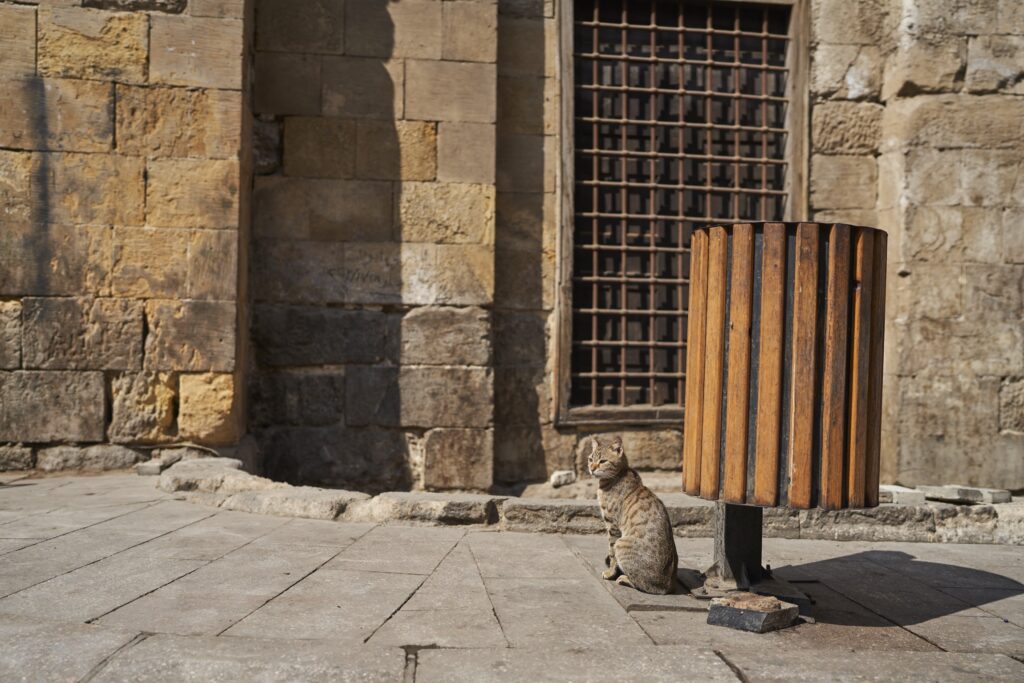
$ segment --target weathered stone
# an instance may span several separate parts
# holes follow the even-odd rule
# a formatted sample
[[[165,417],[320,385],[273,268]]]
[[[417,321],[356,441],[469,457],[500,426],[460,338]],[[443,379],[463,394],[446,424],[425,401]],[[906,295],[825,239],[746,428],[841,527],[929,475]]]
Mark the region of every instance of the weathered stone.
[[[236,393],[233,374],[180,375],[179,397],[180,409],[178,419],[179,435],[183,438],[206,444],[229,444],[237,441],[242,429],[240,418],[240,398]]]
[[[288,243],[273,245],[264,242],[264,248],[296,251],[290,258],[308,258],[315,262],[323,258],[323,251],[333,251],[333,247],[325,244],[315,245],[311,252],[305,244],[295,244],[297,238],[337,241],[388,242],[394,239],[391,183],[381,181],[302,179],[273,176],[257,179],[255,205],[257,234],[288,239]],[[329,289],[334,286],[325,276],[336,276],[340,280],[353,279],[357,285],[360,276],[350,276],[330,266],[341,255],[333,252],[329,261],[308,266],[310,278],[322,278],[316,287]],[[385,249],[398,253],[398,245],[389,245]],[[295,277],[294,269],[289,267],[289,277]],[[295,289],[305,288],[296,284]]]
[[[813,5],[811,23],[813,27],[815,40],[825,43],[874,45],[883,32],[886,9],[883,0],[868,0],[856,3],[847,3],[840,0],[822,0]]]
[[[969,44],[965,80],[965,90],[978,93],[987,92],[1007,91],[1017,94],[1024,94],[1024,87],[1021,83],[1024,70],[1024,36],[1014,36],[997,35],[972,37]]]
[[[319,489],[311,487],[286,487],[286,488],[236,493],[228,497],[220,506],[225,509],[253,513],[302,518],[333,520],[343,514],[348,506],[354,502],[370,498],[366,494],[334,489]]]
[[[811,92],[815,94],[855,100],[878,97],[881,91],[882,73],[882,60],[879,48],[875,45],[843,45],[819,44],[813,54],[811,74]]]
[[[833,101],[816,104],[813,109],[812,143],[817,152],[828,154],[869,154],[877,151],[881,136],[881,119],[884,108],[879,104]]]
[[[299,369],[294,371],[282,371],[260,374],[250,380],[249,424],[257,426],[299,425],[316,426],[336,425],[343,422],[345,413],[345,376],[342,370]]]
[[[799,511],[800,523],[800,538],[836,540],[897,541],[912,541],[916,542],[933,540],[935,532],[935,517],[930,507],[879,506],[874,508],[831,511],[817,510],[803,510]]]
[[[351,259],[352,269],[346,267],[346,256],[350,245],[339,242],[320,242],[292,240],[260,240],[255,246],[253,272],[260,274],[253,282],[255,301],[299,303],[398,303],[401,299],[399,245],[381,245],[381,249],[373,249],[363,244],[359,254],[367,254],[365,264]]]
[[[1000,387],[999,400],[999,428],[1004,430],[1024,433],[1024,380],[1005,379]]]
[[[604,531],[605,527],[597,501],[538,499],[509,499],[502,505],[502,525],[505,530],[565,533],[599,533]]]
[[[709,609],[707,623],[757,633],[763,633],[788,627],[794,624],[799,616],[799,609],[797,605],[781,601],[775,597],[758,595],[741,591],[725,597],[712,599]]]
[[[73,227],[61,225],[41,225],[29,223],[7,222],[0,234],[0,295],[77,295],[88,292],[102,295],[108,293],[108,280],[111,269],[111,229],[99,227]],[[0,202],[3,198],[2,180],[0,180]],[[40,263],[47,263],[47,268],[36,267]],[[0,167],[4,160],[0,154]]]
[[[406,117],[423,120],[460,121],[491,123],[495,121],[496,111],[496,69],[494,65],[468,62],[411,61],[406,64]]]
[[[27,298],[23,302],[23,366],[34,369],[96,369],[137,370],[142,366],[142,306],[139,302],[116,299]]]
[[[168,373],[128,373],[115,377],[111,382],[112,404],[112,416],[107,436],[111,441],[119,443],[156,443],[170,441],[175,435],[175,413],[177,398],[177,382],[175,377]]]
[[[32,179],[35,203],[33,209],[34,220],[43,223],[142,225],[143,219],[144,163],[142,159],[118,155],[63,153],[40,153],[33,156]]]
[[[964,307],[966,317],[983,325],[989,321],[1002,319],[1009,321],[1024,318],[1024,268],[1011,265],[999,265],[965,264],[963,276],[966,282]]]
[[[35,458],[31,448],[17,444],[2,444],[0,447],[0,471],[12,471],[32,469],[35,465]]]
[[[895,280],[890,290],[892,298],[891,310],[898,316],[910,318],[947,319],[960,316],[963,311],[963,295],[962,268],[957,265],[918,262],[902,265],[903,276]]]
[[[151,301],[146,303],[146,316],[149,332],[146,339],[144,369],[149,370],[169,370],[233,372],[235,364],[235,333],[237,326],[235,303],[226,302],[178,301]]]
[[[206,228],[211,229],[237,227],[239,220],[239,163],[234,160],[207,160],[161,159],[148,162],[147,202],[146,207],[148,224],[153,226]]]
[[[145,83],[149,22],[145,13],[112,13],[99,10],[68,7],[40,8],[38,14],[38,72],[43,75],[137,83]]]
[[[43,449],[38,452],[36,468],[46,472],[51,472],[68,470],[101,471],[123,469],[133,466],[141,458],[138,452],[122,446],[105,444],[82,448],[70,446],[60,446]]]
[[[490,318],[488,312],[478,307],[457,308],[451,307],[427,307],[412,308],[401,320],[401,362],[405,364],[444,365],[488,365],[490,361]]]
[[[490,303],[494,297],[494,252],[491,246],[431,244],[405,244],[402,248],[402,300],[409,305],[445,304],[452,305],[477,305]]]
[[[0,112],[0,144],[13,149],[100,152],[110,150],[113,139],[113,84],[78,80],[48,78],[12,79],[0,83],[0,97],[6,104]]]
[[[967,53],[967,39],[944,36],[938,41],[914,39],[901,42],[899,49],[886,62],[882,98],[886,100],[899,96],[905,97],[926,92],[947,92],[957,89],[958,82],[963,78],[963,68]]]
[[[8,221],[16,224],[21,222],[36,221],[36,212],[40,207],[34,201],[33,189],[31,184],[35,155],[25,152],[0,151],[0,201],[4,207],[5,215]],[[0,251],[0,257],[5,252]]]
[[[276,482],[241,471],[241,462],[235,459],[210,457],[180,461],[163,471],[157,483],[157,488],[166,492],[186,491],[190,492],[219,493],[227,495],[246,491],[268,490],[278,488],[287,488],[287,484]]]
[[[907,505],[911,506],[924,505],[926,500],[925,494],[921,491],[903,486],[882,484],[879,488],[879,502],[884,504]]]
[[[233,230],[196,230],[189,235],[188,260],[188,295],[190,299],[225,300],[235,300],[237,296],[238,274],[238,248],[239,234]]]
[[[953,503],[1006,503],[1011,501],[1012,497],[1008,490],[962,486],[957,485],[935,486],[922,485],[917,487],[918,491],[922,492],[928,500]]]
[[[437,172],[438,180],[469,183],[495,184],[495,126],[490,124],[444,122],[439,124]],[[457,4],[472,4],[467,2]]]
[[[216,17],[226,17],[242,19],[244,14],[245,4],[243,0],[188,0],[188,13],[193,16]]]
[[[497,168],[497,186],[501,192],[554,192],[558,152],[557,140],[556,136],[530,135],[518,135],[503,133],[497,139],[497,153],[499,161]]]
[[[1024,134],[1024,101],[1017,97],[997,95],[961,96],[953,95],[938,95],[929,97],[902,98],[887,104],[882,120],[883,136],[883,148],[899,146],[930,145],[941,139],[943,149],[968,148],[1004,148],[1015,149]]]
[[[511,18],[498,23],[498,62],[502,75],[556,76],[554,55],[557,51],[557,27],[554,19],[527,18]]]
[[[22,324],[21,320],[22,304],[18,301],[0,301],[0,369],[16,369],[21,367]]]
[[[492,524],[498,520],[498,511],[503,499],[499,497],[469,494],[443,494],[424,492],[385,492],[367,501],[351,505],[343,517],[347,521],[374,521],[378,522],[407,521],[445,525],[480,524]]]
[[[99,9],[127,11],[155,11],[174,14],[183,12],[189,0],[82,0],[82,6]]]
[[[1024,208],[1009,208],[1002,211],[1002,234],[1005,250],[1001,254],[1008,263],[1024,264]]]
[[[159,460],[152,460],[135,464],[135,473],[140,476],[158,476],[161,472],[163,468],[161,466]]]
[[[497,3],[465,1],[443,3],[443,21],[442,58],[446,60],[462,61],[495,62],[497,58]]]
[[[493,484],[493,431],[474,429],[433,429],[427,432],[423,444],[424,462],[423,487],[430,490],[459,489],[487,490]]]
[[[455,183],[405,183],[403,188],[399,212],[403,240],[407,242],[420,242],[454,244],[487,244],[493,242],[495,192],[493,186]]]
[[[282,164],[281,140],[282,132],[280,123],[271,117],[261,116],[255,118],[253,122],[253,172],[258,175],[272,174],[278,171]]]
[[[540,252],[556,251],[558,213],[554,193],[518,193],[499,191],[497,196],[495,244],[500,251]]]
[[[186,231],[148,228],[114,228],[112,286],[114,295],[138,297],[184,297],[187,293],[187,280],[189,235]]]
[[[257,49],[263,51],[296,52],[327,54],[341,54],[343,47],[344,29],[343,4],[331,0],[260,0],[256,23]]]
[[[576,475],[574,471],[570,470],[557,470],[550,475],[549,479],[549,483],[556,488],[570,484],[576,481]]]
[[[152,15],[151,19],[149,76],[152,83],[239,90],[242,86],[243,24],[241,20],[177,16]]]
[[[155,158],[178,157],[235,158],[240,153],[241,111],[241,93],[219,90],[192,90],[179,88],[145,87],[117,85],[117,130],[118,152]]]
[[[373,118],[391,121],[403,116],[404,100],[402,93],[405,86],[405,63],[401,61],[385,61],[369,58],[341,57],[323,57],[322,80],[323,86],[321,98],[322,114],[329,116],[345,116],[359,118]],[[409,117],[422,119],[429,117]]]
[[[363,120],[358,122],[356,144],[356,172],[358,177],[372,179],[433,180],[437,174],[436,123],[412,121],[381,121]]]
[[[260,364],[271,366],[305,366],[379,363],[386,360],[397,360],[397,353],[394,347],[400,333],[397,316],[373,311],[355,311],[316,307],[258,305],[255,310],[253,328],[255,352]]]
[[[346,374],[346,393],[347,423],[351,426],[375,425],[384,426],[403,426],[431,428],[442,427],[489,427],[492,421],[493,390],[490,370],[480,368],[453,368],[421,366],[394,368],[352,366]]]
[[[356,125],[353,120],[321,117],[288,117],[284,123],[283,159],[285,175],[314,178],[352,178],[355,169]]]
[[[315,115],[320,113],[321,83],[321,60],[319,55],[257,52],[255,60],[254,75],[254,105],[257,113],[275,115]]]
[[[559,80],[554,78],[526,75],[500,75],[497,82],[497,97],[501,131],[505,134],[544,135],[556,135],[559,129]]]
[[[35,72],[36,64],[36,8],[6,4],[0,7],[0,43],[5,46],[4,60],[0,60],[0,77],[7,79],[28,76]]]
[[[851,225],[873,227],[879,227],[885,230],[885,226],[879,224],[879,217],[877,211],[870,209],[839,209],[833,210],[814,211],[813,220],[822,223],[843,223]]]
[[[816,208],[869,208],[875,205],[877,189],[877,165],[873,157],[867,156],[828,156],[815,154],[812,158],[811,189],[811,205]]]
[[[384,8],[373,0],[348,0],[345,7],[345,52],[352,55],[383,58],[396,57],[431,59],[440,59],[442,55],[442,4],[433,0],[407,0]]]

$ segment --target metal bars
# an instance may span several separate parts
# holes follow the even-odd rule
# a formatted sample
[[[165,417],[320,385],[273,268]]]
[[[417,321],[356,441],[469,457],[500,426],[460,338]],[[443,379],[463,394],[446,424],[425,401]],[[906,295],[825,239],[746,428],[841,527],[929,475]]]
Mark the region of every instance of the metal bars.
[[[670,0],[576,0],[574,21],[575,161],[571,407],[681,406],[683,398],[691,235],[694,227],[714,222],[782,220],[786,204],[787,66],[790,14],[789,6]]]

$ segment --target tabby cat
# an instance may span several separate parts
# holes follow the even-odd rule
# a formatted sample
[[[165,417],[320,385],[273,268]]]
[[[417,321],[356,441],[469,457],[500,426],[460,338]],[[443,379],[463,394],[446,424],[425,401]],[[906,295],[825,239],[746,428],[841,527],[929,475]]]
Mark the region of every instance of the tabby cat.
[[[588,463],[590,473],[599,480],[598,498],[608,534],[609,549],[603,578],[649,593],[665,594],[673,592],[676,577],[677,555],[668,514],[661,500],[643,484],[637,472],[629,467],[620,436],[614,438],[590,436],[591,448]]]

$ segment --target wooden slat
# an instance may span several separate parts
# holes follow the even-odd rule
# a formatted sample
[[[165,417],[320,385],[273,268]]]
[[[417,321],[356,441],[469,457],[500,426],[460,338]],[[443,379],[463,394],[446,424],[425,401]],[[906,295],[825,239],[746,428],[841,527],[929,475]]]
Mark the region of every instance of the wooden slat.
[[[851,318],[850,342],[848,406],[848,431],[847,438],[848,466],[846,480],[846,498],[848,507],[863,507],[865,503],[867,443],[868,398],[871,327],[871,307],[873,283],[873,230],[857,228],[855,237],[854,250],[854,288],[851,294]]]
[[[721,227],[710,228],[708,255],[708,284],[703,408],[701,481],[700,496],[717,499],[719,491],[719,473],[721,414],[721,401],[723,385],[724,326],[726,294],[727,257],[726,230]]]
[[[865,506],[878,506],[880,466],[880,448],[882,409],[883,357],[885,318],[886,265],[887,235],[879,230],[874,237],[872,266],[873,280],[871,299],[871,324],[869,373],[866,470],[865,481]]]
[[[819,238],[817,224],[800,223],[797,227],[793,312],[793,334],[790,426],[790,482],[788,496],[790,506],[799,509],[810,507],[812,494],[812,465],[815,410],[816,318]]]
[[[730,301],[727,392],[724,477],[722,500],[735,503],[745,504],[749,413],[751,328],[753,285],[754,241],[753,229],[750,224],[737,224],[732,227],[732,260]]]
[[[785,307],[786,228],[784,224],[772,223],[764,227],[758,381],[757,427],[755,433],[755,461],[754,503],[773,507],[779,501],[777,490],[781,420],[783,344],[784,339]]]
[[[822,392],[821,432],[820,507],[831,510],[842,509],[844,488],[845,422],[848,306],[850,271],[850,226],[833,224],[830,231],[828,261]]]
[[[687,353],[683,466],[684,490],[690,494],[698,494],[700,490],[701,438],[703,394],[703,380],[705,357],[706,301],[707,293],[707,232],[700,230],[692,233],[691,244],[690,298],[688,312]]]

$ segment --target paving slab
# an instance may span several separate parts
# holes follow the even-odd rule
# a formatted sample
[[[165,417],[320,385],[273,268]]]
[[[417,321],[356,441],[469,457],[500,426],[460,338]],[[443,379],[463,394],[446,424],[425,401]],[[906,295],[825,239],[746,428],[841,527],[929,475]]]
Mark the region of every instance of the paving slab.
[[[10,615],[5,615],[0,621],[0,677],[4,681],[75,681],[83,679],[95,666],[127,644],[137,635],[133,632],[81,624],[62,624]]]
[[[33,538],[50,539],[141,510],[153,503],[136,503],[84,509],[78,508],[73,509],[61,508],[41,514],[23,517],[0,526],[0,536],[7,538]]]
[[[9,539],[0,537],[0,555],[2,555],[47,540],[40,538],[17,538]]]
[[[963,600],[969,604],[977,605],[982,611],[1010,622],[1024,629],[1024,594],[1017,590],[1011,590],[996,588],[940,587],[941,590]]]
[[[532,578],[589,578],[590,574],[586,567],[559,536],[551,535],[509,532],[492,532],[483,531],[469,533],[465,541],[472,551],[483,577]]]
[[[343,644],[359,644],[368,638],[395,612],[401,607],[425,578],[419,575],[357,571],[336,569],[331,571],[318,570],[290,588],[224,632],[226,636],[299,639],[324,639]]]
[[[404,606],[402,611],[423,610],[438,610],[447,609],[492,611],[492,607],[474,558],[467,543],[463,540],[454,548]]]
[[[233,638],[209,638],[154,635],[119,653],[109,661],[93,681],[131,681],[139,683],[174,680],[211,681],[257,681],[264,683],[279,681],[328,681],[393,682],[402,680],[406,654],[401,649],[353,648],[330,644],[295,641],[279,641]]]
[[[886,485],[884,484],[879,486],[879,502],[885,504],[908,505],[923,505],[927,501],[924,492],[911,488],[895,485]]]
[[[290,520],[231,512],[219,512],[204,519],[146,543],[140,550],[152,556],[170,559],[212,561],[260,537],[271,533],[289,523]]]
[[[586,648],[555,647],[494,650],[422,650],[417,654],[416,683],[430,683],[440,681],[496,681],[564,682],[643,681],[647,682],[692,680],[697,681],[736,681],[736,677],[725,663],[713,652],[686,647],[662,648],[650,645],[626,647],[612,640],[601,648],[596,640]]]
[[[492,609],[448,609],[425,611],[407,610],[403,608],[379,628],[367,644],[377,646],[400,646],[470,648],[492,648],[509,646]]]
[[[355,570],[427,575],[431,573],[465,533],[464,529],[388,526],[377,526],[324,566],[324,570]]]
[[[742,674],[744,680],[754,683],[761,681],[829,681],[844,682],[877,681],[913,681],[973,682],[978,680],[995,681],[1020,681],[1024,676],[1024,665],[1008,657],[997,655],[962,654],[935,652],[872,652],[868,657],[858,648],[859,656],[847,651],[813,650],[791,651],[768,647],[744,649],[727,647],[721,652]]]
[[[975,614],[976,609],[966,613],[953,614],[905,626],[908,630],[934,643],[944,650],[956,652],[997,653],[1024,657],[1024,629],[999,617],[985,613]]]

